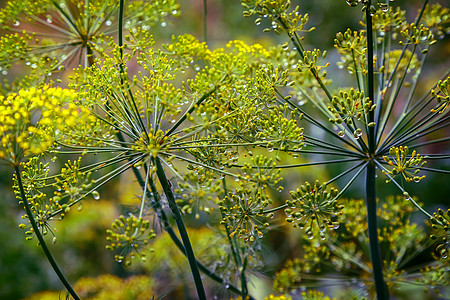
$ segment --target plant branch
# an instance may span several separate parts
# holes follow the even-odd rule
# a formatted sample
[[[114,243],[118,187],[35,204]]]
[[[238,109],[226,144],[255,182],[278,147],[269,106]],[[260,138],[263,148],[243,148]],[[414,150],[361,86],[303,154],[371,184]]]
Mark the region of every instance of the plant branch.
[[[35,220],[29,203],[25,194],[21,176],[20,170],[18,165],[15,165],[15,171],[22,201],[29,220],[32,226],[33,230],[35,234],[38,239],[39,243],[45,254],[53,269],[58,277],[72,297],[76,300],[80,300],[80,299],[71,286],[60,269],[47,246],[43,237]]]
[[[188,259],[191,270],[193,276],[199,299],[206,300],[206,295],[204,290],[201,276],[198,268],[197,261],[194,254],[181,214],[176,203],[174,195],[169,182],[166,176],[160,160],[157,156],[154,160],[154,163],[156,167],[156,173],[164,192],[166,196],[171,210],[179,231],[180,235],[182,239],[186,255]]]

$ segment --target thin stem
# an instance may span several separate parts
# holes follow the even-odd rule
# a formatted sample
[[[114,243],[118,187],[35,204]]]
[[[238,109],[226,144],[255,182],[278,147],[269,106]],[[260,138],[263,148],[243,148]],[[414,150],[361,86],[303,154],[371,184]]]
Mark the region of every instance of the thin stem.
[[[39,243],[45,254],[53,269],[58,277],[72,297],[76,300],[80,300],[80,299],[71,286],[60,269],[47,246],[43,237],[35,220],[29,203],[25,194],[20,171],[18,165],[15,165],[15,171],[23,204],[32,227],[35,234],[38,239]]]
[[[207,45],[207,0],[203,0],[203,33],[204,41]]]
[[[118,42],[120,54],[121,61],[123,57],[123,23],[124,5],[124,0],[120,0],[119,4],[119,8],[118,27]]]
[[[357,167],[362,166],[360,165],[364,164],[357,172],[357,173],[353,175],[353,176],[339,193],[340,194],[336,195],[335,199],[338,199],[351,185],[362,172],[366,167],[369,163],[369,162],[362,163],[356,166]]]
[[[368,72],[367,83],[367,93],[369,100],[374,101],[375,97],[374,96],[374,79],[373,56],[373,47],[374,49],[373,38],[372,17],[370,11],[371,1],[369,0],[366,7],[367,37],[367,68]],[[375,146],[375,127],[367,127],[368,144],[369,152],[374,154]],[[369,123],[374,122],[374,112],[373,110],[369,112],[368,120],[369,118]]]
[[[160,160],[157,156],[154,160],[156,167],[156,173],[167,199],[174,218],[184,245],[186,255],[188,259],[191,270],[193,276],[199,299],[203,299],[206,300],[206,295],[204,290],[202,281],[200,273],[197,265],[197,261],[194,254],[188,235],[187,231],[182,218],[181,214],[175,201],[175,198],[169,182],[166,176]]]

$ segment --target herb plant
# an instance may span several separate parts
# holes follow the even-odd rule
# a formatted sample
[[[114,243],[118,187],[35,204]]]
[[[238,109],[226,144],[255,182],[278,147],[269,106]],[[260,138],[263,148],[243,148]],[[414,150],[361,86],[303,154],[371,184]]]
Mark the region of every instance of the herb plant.
[[[427,183],[427,173],[450,174],[441,162],[447,160],[450,92],[448,71],[425,92],[421,75],[430,47],[435,47],[448,31],[449,9],[425,0],[413,23],[408,23],[404,11],[392,6],[390,1],[347,1],[348,5],[362,8],[362,29],[337,33],[334,43],[340,58],[338,66],[354,78],[354,87],[338,87],[327,77],[327,51],[316,49],[308,50],[304,41],[316,29],[308,26],[308,14],[301,14],[298,6],[291,9],[289,0],[243,0],[244,16],[256,18],[254,23],[283,36],[286,42],[270,48],[235,40],[216,50],[188,34],[173,37],[171,42],[158,47],[151,33],[154,25],[168,26],[166,18],[178,16],[180,9],[176,1],[23,1],[20,5],[10,1],[0,12],[0,22],[9,33],[0,39],[2,72],[23,62],[29,73],[4,85],[0,105],[0,159],[14,169],[13,188],[25,211],[23,227],[28,239],[36,239],[73,300],[81,298],[65,277],[52,255],[45,236],[57,240],[55,225],[75,208],[81,210],[87,198],[99,199],[102,185],[114,183],[121,174],[132,172],[139,185],[140,204],[118,217],[105,234],[108,250],[114,251],[116,261],[125,265],[148,265],[153,256],[169,261],[158,241],[166,234],[188,261],[198,299],[205,299],[212,291],[204,287],[205,277],[212,279],[233,297],[253,299],[250,284],[254,273],[263,269],[265,240],[282,225],[301,241],[302,256],[287,260],[283,268],[274,275],[274,294],[266,299],[287,299],[300,296],[306,299],[329,299],[320,287],[337,286],[348,293],[346,297],[388,299],[390,295],[401,296],[405,287],[436,294],[447,293],[450,210],[426,211],[410,190],[411,185]],[[185,224],[186,218],[214,228],[216,256],[202,262]],[[282,179],[311,166],[337,166],[340,172],[326,180],[302,181]],[[430,219],[431,235],[409,219],[415,209]],[[422,251],[438,253],[422,267],[411,267],[412,261],[422,252],[416,244],[426,245]],[[346,199],[347,191],[363,178],[364,201]],[[377,200],[381,184],[395,186],[399,195]],[[25,23],[38,25],[36,32],[20,27]],[[61,79],[75,65],[68,79]],[[60,168],[59,162],[68,157],[68,161]]]

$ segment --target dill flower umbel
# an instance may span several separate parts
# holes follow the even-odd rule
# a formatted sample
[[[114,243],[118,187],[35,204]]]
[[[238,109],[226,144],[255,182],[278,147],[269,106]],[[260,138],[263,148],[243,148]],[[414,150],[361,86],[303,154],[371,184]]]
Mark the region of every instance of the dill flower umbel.
[[[18,93],[13,93],[6,96],[0,96],[0,158],[11,164],[16,165],[25,157],[31,155],[37,155],[43,153],[54,145],[56,138],[62,136],[62,133],[67,131],[86,121],[86,110],[74,104],[76,98],[76,94],[73,90],[44,86],[42,89],[34,88],[20,90]]]

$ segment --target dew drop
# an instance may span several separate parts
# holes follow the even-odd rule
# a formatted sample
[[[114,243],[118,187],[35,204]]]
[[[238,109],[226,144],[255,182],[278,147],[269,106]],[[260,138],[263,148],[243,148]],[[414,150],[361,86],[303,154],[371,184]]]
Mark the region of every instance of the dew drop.
[[[98,191],[94,191],[93,190],[92,195],[95,200],[99,200],[100,199],[100,195]]]
[[[358,129],[354,131],[353,135],[355,139],[359,139],[362,135],[362,130],[360,129]]]
[[[47,18],[46,21],[47,23],[51,24],[52,23],[52,19],[51,18]]]
[[[167,23],[166,22],[162,22],[161,25],[161,27],[166,27],[167,25]]]
[[[8,71],[7,70],[3,70],[2,73],[3,75],[7,75],[8,73]]]
[[[345,132],[344,131],[340,131],[339,133],[338,131],[338,136],[340,137],[344,137],[345,136]]]
[[[111,26],[112,25],[112,21],[111,20],[107,20],[105,23],[106,26]]]
[[[176,10],[174,10],[171,12],[173,16],[174,15],[175,15],[179,12]]]
[[[20,22],[16,20],[15,22],[14,20],[13,26],[17,26],[16,27],[20,25]]]
[[[226,289],[229,289],[230,287],[229,283],[228,285],[227,283],[225,286]]]

